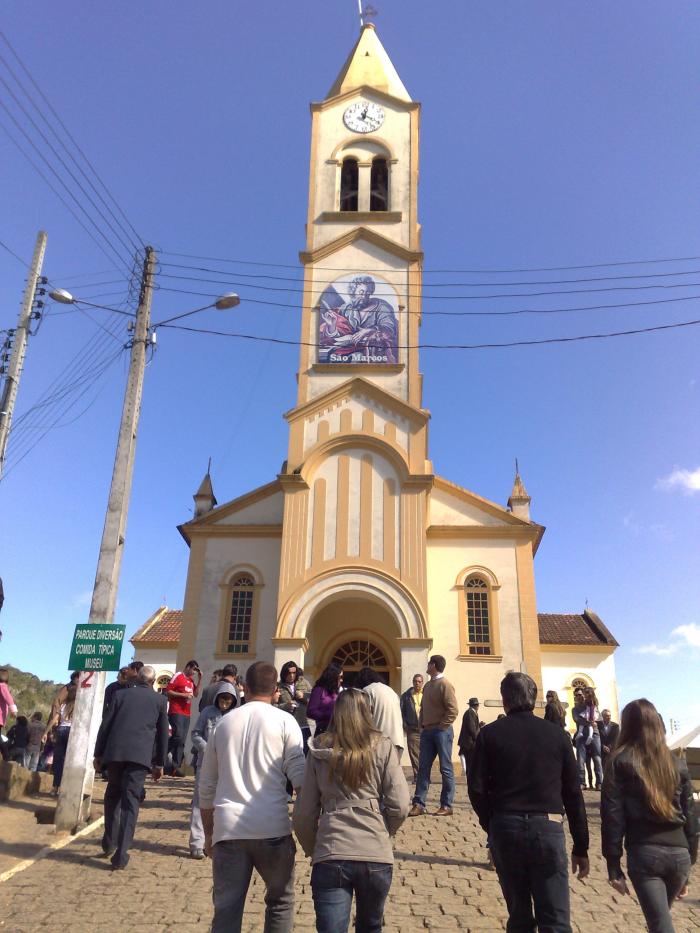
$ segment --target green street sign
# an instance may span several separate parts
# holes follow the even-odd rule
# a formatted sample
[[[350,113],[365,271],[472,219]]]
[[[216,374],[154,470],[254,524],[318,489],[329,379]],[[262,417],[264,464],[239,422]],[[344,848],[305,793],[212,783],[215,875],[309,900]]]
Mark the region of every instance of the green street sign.
[[[69,670],[96,671],[119,671],[122,645],[125,633],[125,625],[82,624],[76,626],[71,649],[69,665]]]

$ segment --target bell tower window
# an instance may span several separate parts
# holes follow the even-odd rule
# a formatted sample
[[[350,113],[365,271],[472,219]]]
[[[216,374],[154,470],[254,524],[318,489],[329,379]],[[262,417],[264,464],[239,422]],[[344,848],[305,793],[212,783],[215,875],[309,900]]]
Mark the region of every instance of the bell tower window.
[[[387,211],[389,206],[388,201],[388,188],[389,178],[388,163],[386,159],[382,157],[375,157],[372,162],[371,168],[370,191],[370,211]]]
[[[357,159],[348,157],[343,160],[341,171],[340,194],[340,211],[358,211],[359,183],[359,169]]]

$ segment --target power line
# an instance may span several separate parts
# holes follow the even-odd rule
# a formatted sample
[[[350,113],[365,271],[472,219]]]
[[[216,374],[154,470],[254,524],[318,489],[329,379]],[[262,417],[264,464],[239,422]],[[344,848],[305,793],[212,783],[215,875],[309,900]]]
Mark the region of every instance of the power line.
[[[700,274],[700,270],[691,270],[656,273],[641,273],[634,275],[601,276],[565,279],[505,282],[476,282],[426,283],[422,288],[487,287],[506,287],[590,283],[606,281],[633,280],[655,278],[665,278]],[[233,272],[183,264],[162,262],[158,265],[186,270],[213,273],[220,276],[251,279],[262,279],[298,283],[304,283],[304,277],[281,276],[261,273],[242,273],[238,271]],[[320,279],[314,276],[313,283],[333,284],[337,281],[337,277],[330,279]],[[347,275],[360,275],[360,272],[354,272],[346,268]],[[407,269],[399,271],[410,276],[413,270]],[[172,274],[161,273],[170,277],[178,277]],[[383,270],[386,274],[392,270]],[[420,276],[420,269],[415,273]],[[209,282],[217,280],[204,279]],[[281,288],[277,290],[289,290]]]
[[[8,460],[8,465],[2,478],[3,480],[17,467],[51,430],[72,424],[85,414],[95,402],[100,393],[95,393],[88,404],[76,417],[60,425],[58,419],[48,425],[44,426],[43,432],[18,456],[13,450]],[[87,383],[79,394],[65,409],[64,413],[70,410],[96,383],[123,352],[121,347],[104,365],[101,370],[97,372],[92,380]]]
[[[29,269],[29,263],[23,259],[8,246],[0,240],[0,247],[2,248],[12,256],[25,267]]]
[[[70,141],[75,147],[92,172],[95,178],[117,209],[130,229],[141,248],[145,248],[144,242],[110,190],[100,176],[94,166],[68,128],[10,42],[6,35],[0,29],[0,36],[29,80],[59,124]],[[42,115],[44,120],[80,171],[110,213],[113,218],[128,235],[126,231],[95,187],[91,180],[47,119]],[[7,63],[3,61],[5,66],[39,113],[41,109],[23,86]],[[137,244],[136,250],[140,249]]]
[[[73,192],[23,127],[4,103],[0,101],[1,106],[35,151],[45,163],[88,219],[116,254],[119,255],[119,251],[103,232],[99,224],[93,219]],[[101,218],[117,237],[124,248],[125,242],[97,206],[85,189],[80,183],[50,142],[23,106],[18,100],[3,78],[0,75],[0,81],[8,90],[13,99],[48,146],[83,194]],[[131,248],[126,243],[127,256]]]
[[[39,167],[23,148],[4,123],[0,121],[0,128],[2,128],[11,141],[53,192],[87,234],[93,241],[112,264],[114,268],[118,269],[114,259],[107,251],[101,242],[97,238],[62,195]],[[117,254],[120,263],[124,263],[122,257]],[[1,100],[0,105],[9,113]],[[108,245],[114,250],[112,244],[107,240]],[[76,200],[70,191],[69,194]],[[52,167],[49,165],[52,170],[56,174]],[[101,235],[106,239],[103,234]]]
[[[534,339],[497,343],[463,344],[432,344],[426,343],[413,346],[397,346],[396,349],[407,350],[462,350],[491,349],[565,343],[625,336],[689,327],[700,324],[700,320],[690,321],[614,332],[580,335],[569,337]],[[290,346],[302,346],[318,349],[320,344],[312,342],[287,340],[287,339],[195,328],[184,325],[166,324],[164,327],[197,333],[246,340],[273,343]]]
[[[600,288],[557,290],[550,290],[542,292],[508,293],[499,293],[483,295],[432,295],[421,292],[413,292],[401,293],[404,298],[418,298],[427,301],[481,300],[530,297],[546,297],[558,295],[583,294],[617,291],[636,291],[640,290],[682,288],[700,286],[700,282],[684,282],[667,284],[608,286]],[[237,288],[249,288],[258,290],[299,294],[306,294],[307,290],[288,287],[280,287],[239,282],[230,278],[226,281],[161,273],[164,278],[212,284],[230,285]],[[326,289],[322,288],[309,288],[308,293],[322,296]],[[385,293],[378,293],[380,297],[386,297]],[[699,270],[688,274],[700,274]]]
[[[436,310],[412,311],[405,309],[400,313],[422,316],[473,317],[491,317],[565,313],[572,312],[648,306],[681,302],[699,299],[700,295],[692,295],[675,298],[659,299],[621,303],[599,304],[594,305],[547,309],[527,308],[497,311],[482,311],[464,310],[458,311]],[[245,296],[241,299],[246,304],[258,304],[295,311],[317,311],[319,306],[302,306],[284,303],[266,301]],[[193,296],[215,298],[220,297],[213,293],[205,293],[159,286],[158,290]]]
[[[548,267],[496,268],[468,269],[421,269],[422,274],[507,274],[578,270],[583,269],[608,268],[619,266],[657,264],[671,262],[700,261],[700,256],[637,260],[610,261],[591,264]],[[224,258],[189,254],[159,249],[159,255],[166,255],[197,260],[275,268],[299,269],[299,264],[274,263],[266,261]],[[333,271],[348,272],[347,267],[324,267],[324,271]],[[368,269],[364,271],[380,273],[386,272],[386,269]]]

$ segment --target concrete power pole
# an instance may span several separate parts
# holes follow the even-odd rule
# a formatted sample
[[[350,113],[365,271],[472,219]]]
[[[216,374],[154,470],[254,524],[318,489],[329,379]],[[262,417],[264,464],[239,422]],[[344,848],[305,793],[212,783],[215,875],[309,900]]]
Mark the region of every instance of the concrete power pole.
[[[143,267],[139,305],[135,320],[129,368],[110,490],[88,622],[93,625],[111,624],[113,620],[120,572],[133,471],[137,430],[140,412],[150,321],[155,254],[151,247],[147,247]],[[74,711],[55,821],[56,829],[74,831],[85,818],[89,809],[94,779],[93,752],[102,712],[106,676],[105,672],[81,674]]]
[[[18,387],[24,360],[36,289],[40,277],[47,241],[47,234],[41,230],[38,234],[21,307],[14,335],[13,348],[8,366],[2,398],[0,402],[0,475],[4,464],[7,444]]]

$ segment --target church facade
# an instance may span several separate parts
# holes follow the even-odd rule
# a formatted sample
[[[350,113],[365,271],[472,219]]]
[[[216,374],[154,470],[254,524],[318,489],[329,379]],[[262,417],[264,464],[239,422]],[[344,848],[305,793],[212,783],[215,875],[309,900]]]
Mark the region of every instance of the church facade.
[[[241,670],[254,660],[295,661],[312,681],[334,659],[344,666],[347,681],[366,662],[377,669],[396,691],[406,690],[431,653],[444,654],[461,703],[473,695],[497,703],[500,678],[509,670],[526,670],[542,688],[562,689],[555,672],[569,663],[568,682],[578,673],[570,644],[543,644],[536,602],[534,559],[545,529],[530,517],[530,499],[518,474],[506,505],[496,504],[434,473],[428,449],[429,412],[423,407],[419,352],[422,255],[417,203],[420,105],[411,99],[371,25],[367,25],[324,101],[312,105],[310,176],[300,331],[300,355],[295,406],[285,413],[289,434],[287,456],[279,476],[234,500],[218,506],[208,474],[195,496],[195,517],[179,529],[191,549],[177,650],[177,667],[195,656],[206,673],[233,660]],[[607,629],[588,644],[598,662],[607,664],[600,702],[616,711],[613,652],[616,644]],[[585,651],[587,636],[582,629],[566,636]]]

